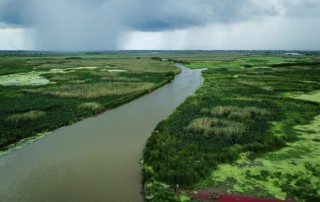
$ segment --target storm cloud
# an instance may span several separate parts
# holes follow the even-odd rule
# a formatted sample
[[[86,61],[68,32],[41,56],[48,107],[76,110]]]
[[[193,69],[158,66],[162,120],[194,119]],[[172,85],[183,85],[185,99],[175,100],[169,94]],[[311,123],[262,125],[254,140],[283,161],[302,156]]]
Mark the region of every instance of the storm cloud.
[[[156,1],[140,0],[138,4],[130,11],[129,17],[126,22],[128,26],[134,29],[146,31],[157,31],[177,29],[181,29],[189,27],[206,25],[206,24],[214,22],[225,23],[233,23],[241,21],[248,20],[253,18],[257,19],[272,15],[276,15],[277,11],[271,6],[267,6],[263,7],[250,0],[244,0],[240,1],[236,0],[182,0],[173,1],[169,0]]]
[[[120,48],[118,44],[122,44],[127,40],[129,33],[136,32],[151,33],[158,33],[175,32],[180,30],[196,29],[216,25],[216,27],[227,26],[234,26],[252,22],[257,23],[262,22],[279,17],[289,19],[298,19],[302,18],[319,19],[320,1],[316,0],[204,0],[114,0],[0,0],[0,25],[2,26],[32,29],[34,45],[36,49],[47,50],[112,50]]]
[[[40,20],[56,18],[58,20],[67,20],[77,16],[85,15],[98,17],[96,23],[98,25],[104,21],[111,21],[115,20],[119,21],[119,16],[122,25],[135,29],[148,31],[157,30],[179,29],[194,26],[203,25],[212,22],[230,23],[273,15],[277,15],[277,10],[271,5],[266,4],[262,5],[256,3],[252,0],[179,0],[175,1],[167,0],[72,0],[58,0],[54,1],[46,0],[1,0],[0,7],[0,20],[4,22],[26,26],[33,26]]]

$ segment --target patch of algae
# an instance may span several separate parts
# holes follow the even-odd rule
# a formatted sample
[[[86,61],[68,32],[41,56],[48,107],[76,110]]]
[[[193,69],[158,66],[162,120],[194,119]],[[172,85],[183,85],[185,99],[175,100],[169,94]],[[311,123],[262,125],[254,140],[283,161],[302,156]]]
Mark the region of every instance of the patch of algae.
[[[317,187],[320,183],[320,179],[307,170],[305,164],[316,165],[320,165],[320,160],[319,156],[320,152],[320,116],[318,116],[309,124],[296,126],[295,128],[299,133],[299,140],[295,142],[287,144],[288,146],[280,150],[264,154],[252,160],[250,158],[250,153],[245,153],[241,154],[239,159],[233,164],[224,164],[219,166],[217,170],[212,172],[211,180],[217,184],[223,184],[233,187],[228,191],[233,192],[251,194],[259,196],[270,196],[270,195],[283,200],[287,198],[287,194],[282,190],[281,186],[287,183],[286,176],[291,176],[298,175],[304,178],[308,178],[312,182],[308,186],[317,189]],[[296,186],[293,182],[287,186]]]
[[[320,102],[320,93],[318,90],[317,92],[313,92],[309,94],[304,94],[293,96],[293,98],[298,99],[305,100],[309,101]]]
[[[39,72],[31,71],[32,72],[24,73],[12,74],[8,75],[0,76],[0,85],[9,86],[15,86],[34,85],[45,85],[49,83],[50,81],[47,79],[41,76]]]
[[[96,67],[76,67],[76,68],[56,69],[52,69],[49,71],[31,71],[27,73],[22,73],[12,74],[0,76],[0,85],[7,86],[26,86],[30,85],[31,86],[46,85],[50,83],[50,81],[46,78],[40,75],[44,74],[48,74],[65,73],[75,72],[75,70],[93,70],[98,68]]]

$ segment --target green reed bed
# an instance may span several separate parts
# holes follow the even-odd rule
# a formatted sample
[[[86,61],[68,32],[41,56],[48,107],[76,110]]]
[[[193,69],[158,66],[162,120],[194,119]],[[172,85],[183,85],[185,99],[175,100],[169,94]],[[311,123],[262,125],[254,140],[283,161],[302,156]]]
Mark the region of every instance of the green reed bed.
[[[84,54],[54,53],[37,53],[27,52],[22,54],[1,54],[0,60],[0,149],[4,149],[22,139],[35,136],[39,133],[47,132],[97,114],[130,101],[150,92],[164,85],[172,80],[171,73],[175,74],[179,73],[179,69],[173,66],[172,62],[162,61],[155,61],[150,59],[150,55],[138,60],[135,54]]]
[[[273,153],[277,157],[277,153],[300,142],[307,142],[297,130],[296,125],[308,125],[320,112],[320,104],[287,96],[289,94],[297,94],[320,91],[320,67],[317,63],[318,59],[310,62],[310,58],[305,58],[306,62],[293,62],[287,65],[287,61],[304,61],[301,57],[296,58],[279,55],[267,56],[254,54],[245,56],[228,53],[224,55],[223,60],[219,61],[215,54],[212,54],[212,61],[208,59],[209,69],[203,72],[204,82],[194,95],[190,97],[169,117],[159,124],[148,140],[143,153],[143,167],[142,174],[145,200],[158,201],[165,201],[168,197],[172,201],[178,201],[182,200],[169,188],[178,183],[182,190],[189,190],[208,189],[212,191],[221,186],[228,187],[228,192],[232,192],[263,197],[275,197],[281,199],[292,198],[302,201],[317,201],[320,197],[318,176],[320,160],[309,161],[318,150],[316,148],[307,152],[305,147],[295,147],[296,154],[304,152],[305,157],[296,156],[290,153],[290,161],[295,161],[300,169],[287,171],[285,167],[284,159],[280,162],[275,161],[257,160]],[[319,132],[313,131],[304,131],[303,134],[313,135],[313,143],[319,146]],[[191,56],[193,61],[189,66],[196,67],[203,67]],[[243,60],[250,64],[250,68],[242,67]],[[202,64],[201,54],[196,54]],[[285,65],[271,65],[286,62]],[[275,164],[269,172],[270,165]],[[302,161],[298,161],[299,158],[306,158]],[[226,59],[230,54],[230,61]],[[183,58],[188,61],[187,57]]]

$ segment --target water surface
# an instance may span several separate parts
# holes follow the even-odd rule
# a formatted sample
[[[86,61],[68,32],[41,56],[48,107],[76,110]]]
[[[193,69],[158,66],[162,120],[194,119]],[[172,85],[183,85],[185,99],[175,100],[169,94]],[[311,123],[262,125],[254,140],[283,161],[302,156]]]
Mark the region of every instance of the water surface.
[[[0,157],[0,201],[20,201],[29,202],[86,201],[131,202],[141,202],[142,198],[140,194],[141,187],[140,168],[139,162],[145,142],[157,124],[168,116],[180,104],[197,89],[201,82],[201,70],[192,70],[179,66],[183,69],[181,74],[177,76],[173,82],[139,99],[113,110],[108,111],[97,117],[89,118],[70,126],[59,129],[47,136],[25,146],[21,149]]]

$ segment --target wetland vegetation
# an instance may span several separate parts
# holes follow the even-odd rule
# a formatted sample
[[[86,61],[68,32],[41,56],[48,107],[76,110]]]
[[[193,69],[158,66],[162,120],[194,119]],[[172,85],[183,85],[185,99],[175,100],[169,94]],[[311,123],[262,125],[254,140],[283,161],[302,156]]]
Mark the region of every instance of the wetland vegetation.
[[[242,194],[256,197],[284,199],[293,199],[297,201],[320,201],[320,162],[319,158],[320,130],[320,102],[319,98],[320,86],[320,54],[316,52],[300,52],[301,55],[291,55],[284,52],[224,51],[198,51],[160,52],[151,52],[61,53],[39,52],[1,52],[0,63],[0,148],[4,149],[20,140],[70,124],[118,106],[150,92],[171,81],[180,70],[172,64],[178,62],[190,68],[208,68],[203,73],[203,82],[200,88],[180,106],[165,120],[159,123],[146,144],[141,162],[142,170],[143,195],[146,201],[195,201],[188,193],[198,191]],[[173,187],[179,183],[179,189],[175,193]]]
[[[186,194],[190,191],[204,190],[218,192],[224,187],[224,193],[234,193],[267,198],[272,197],[279,199],[294,199],[298,201],[320,201],[320,172],[319,147],[320,132],[319,127],[320,102],[318,93],[320,89],[320,58],[317,52],[298,55],[289,55],[284,52],[237,52],[193,52],[167,55],[162,57],[170,57],[174,60],[183,61],[189,68],[208,68],[203,74],[204,81],[200,88],[180,106],[176,110],[170,117],[158,124],[148,141],[144,150],[142,163],[143,193],[147,201],[193,201]],[[172,188],[175,184],[179,184],[181,190],[180,195],[175,194]]]
[[[179,73],[179,68],[173,66],[173,62],[152,60],[150,55],[145,56],[141,55],[138,60],[136,54],[128,53],[100,53],[89,54],[83,53],[23,52],[0,52],[0,103],[1,107],[0,112],[0,149],[4,149],[20,140],[70,124],[130,101],[138,97],[150,92],[171,81],[175,74]]]

